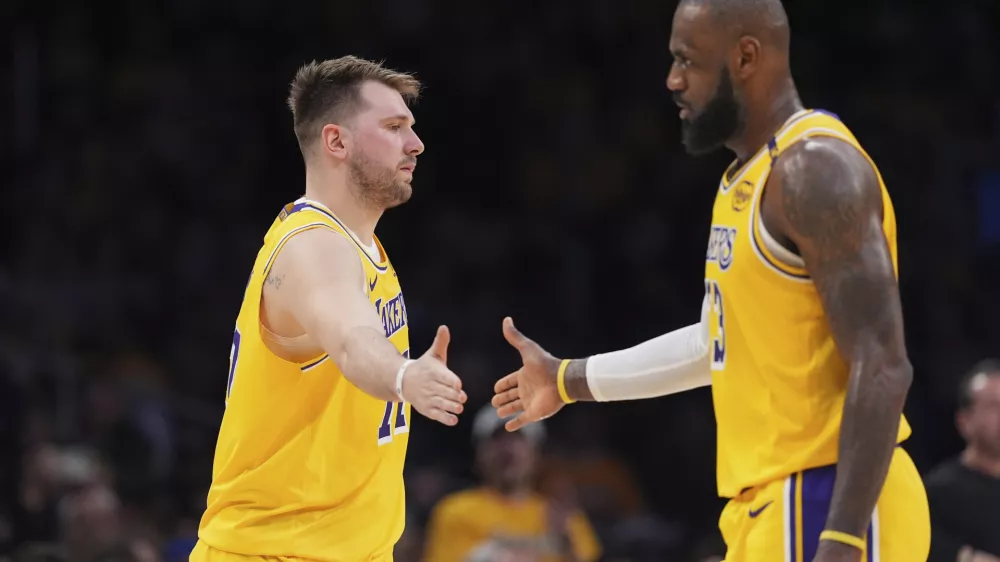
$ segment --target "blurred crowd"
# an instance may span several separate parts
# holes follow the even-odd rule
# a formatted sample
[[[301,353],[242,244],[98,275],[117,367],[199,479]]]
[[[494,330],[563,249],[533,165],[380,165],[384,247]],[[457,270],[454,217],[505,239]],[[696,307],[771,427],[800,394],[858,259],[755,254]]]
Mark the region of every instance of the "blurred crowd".
[[[2,157],[5,248],[0,276],[0,555],[72,562],[123,560],[176,562],[187,557],[205,501],[223,398],[232,328],[248,273],[264,232],[283,204],[301,195],[303,171],[284,100],[293,73],[302,62],[352,53],[418,74],[427,90],[414,110],[425,145],[410,204],[387,213],[377,230],[404,284],[414,349],[426,348],[438,323],[455,333],[449,359],[475,405],[486,404],[494,381],[516,366],[517,356],[501,338],[500,319],[511,314],[525,333],[559,356],[580,356],[627,346],[696,320],[701,301],[704,252],[715,186],[730,154],[693,159],[680,149],[676,110],[665,88],[671,2],[581,0],[513,1],[483,4],[443,0],[247,2],[109,2],[13,5],[0,20],[0,37],[11,64],[2,66]],[[924,472],[963,448],[953,421],[959,376],[1000,343],[1000,220],[1000,67],[999,4],[907,2],[787,2],[793,30],[793,67],[804,102],[839,114],[881,166],[899,217],[901,282],[910,353],[917,373],[906,411],[916,432],[907,447]],[[721,503],[714,490],[714,426],[709,392],[704,389],[681,396],[617,405],[578,405],[550,420],[544,439],[494,443],[493,431],[474,432],[474,407],[454,430],[415,420],[407,466],[411,521],[397,559],[417,560],[464,510],[498,511],[496,499],[475,486],[542,494],[530,517],[559,528],[575,549],[611,560],[700,560],[721,551],[715,526]]]

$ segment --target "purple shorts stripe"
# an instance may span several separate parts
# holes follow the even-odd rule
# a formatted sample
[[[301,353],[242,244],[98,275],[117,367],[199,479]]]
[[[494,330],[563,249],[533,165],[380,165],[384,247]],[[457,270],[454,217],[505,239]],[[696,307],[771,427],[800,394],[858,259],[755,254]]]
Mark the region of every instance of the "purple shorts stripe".
[[[797,528],[796,523],[797,519],[796,506],[796,495],[798,474],[792,474],[790,478],[787,497],[785,499],[788,506],[787,512],[790,520],[788,525],[789,533],[787,538],[791,555],[790,560],[793,562],[800,562],[797,556]]]
[[[874,562],[874,558],[873,537],[874,534],[873,529],[873,522],[868,525],[867,531],[867,537],[866,541],[867,543],[866,562]]]
[[[831,502],[836,473],[836,467],[832,465],[808,470],[802,473],[802,514],[803,554],[804,560],[809,561],[814,559],[819,543],[819,536],[826,526],[826,522]]]
[[[825,527],[832,500],[832,495],[836,474],[836,466],[832,465],[808,470],[802,473],[802,515],[803,555],[804,561],[811,561],[815,556],[819,542],[819,536]],[[873,553],[873,523],[870,523],[867,530],[867,553],[865,558],[866,562],[874,562]]]

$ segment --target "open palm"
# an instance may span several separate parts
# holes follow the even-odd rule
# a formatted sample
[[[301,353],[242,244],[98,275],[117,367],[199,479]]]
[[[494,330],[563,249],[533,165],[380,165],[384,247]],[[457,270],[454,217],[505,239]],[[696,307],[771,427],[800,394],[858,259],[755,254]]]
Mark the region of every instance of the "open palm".
[[[497,408],[499,417],[505,418],[514,415],[518,416],[505,424],[507,431],[515,431],[528,424],[550,417],[559,411],[565,405],[558,392],[557,377],[560,361],[548,353],[536,343],[525,336],[515,328],[512,319],[508,317],[503,320],[503,332],[505,339],[520,353],[523,364],[521,368],[499,380],[494,386],[495,394],[491,403]]]

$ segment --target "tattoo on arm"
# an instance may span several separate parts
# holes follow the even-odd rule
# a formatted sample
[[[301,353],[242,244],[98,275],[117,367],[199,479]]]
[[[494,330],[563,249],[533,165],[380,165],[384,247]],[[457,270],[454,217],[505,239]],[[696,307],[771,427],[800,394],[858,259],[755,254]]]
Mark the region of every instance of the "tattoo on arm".
[[[586,366],[588,359],[580,359],[572,360],[567,367],[565,375],[565,384],[567,393],[572,400],[583,401],[595,401],[590,389],[586,377]]]
[[[822,302],[836,346],[850,370],[840,432],[838,467],[827,528],[861,537],[865,533],[883,485],[894,450],[901,414],[912,375],[905,348],[900,300],[893,259],[882,229],[882,202],[880,185],[872,166],[856,149],[837,139],[825,138],[802,141],[784,152],[775,167],[780,227],[799,249]]]
[[[278,275],[272,272],[269,272],[265,280],[265,283],[274,287],[275,291],[279,289],[283,281],[285,274]]]

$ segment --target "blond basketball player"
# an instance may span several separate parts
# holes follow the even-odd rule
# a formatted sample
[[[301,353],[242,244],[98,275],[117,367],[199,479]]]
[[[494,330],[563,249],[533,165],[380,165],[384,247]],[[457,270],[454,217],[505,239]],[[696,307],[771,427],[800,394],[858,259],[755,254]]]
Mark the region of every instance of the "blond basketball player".
[[[234,333],[224,415],[217,444],[212,483],[192,562],[235,562],[275,557],[334,562],[388,561],[405,524],[403,469],[412,409],[445,425],[455,425],[466,398],[459,378],[445,366],[449,332],[441,326],[429,351],[416,360],[410,360],[407,313],[396,272],[373,231],[384,211],[408,200],[417,157],[423,150],[407,101],[418,96],[419,83],[412,77],[357,58],[347,57],[302,66],[293,81],[289,103],[306,168],[305,196],[284,208],[272,224],[254,264]]]
[[[911,562],[927,560],[930,535],[927,499],[919,474],[900,445],[912,432],[901,412],[913,373],[905,349],[897,276],[896,223],[892,203],[879,171],[853,134],[836,115],[802,107],[789,68],[789,28],[781,0],[682,0],[675,14],[670,49],[675,59],[666,82],[679,105],[684,145],[694,154],[726,146],[737,156],[719,183],[706,253],[704,306],[701,322],[628,349],[577,360],[556,360],[505,321],[503,334],[522,353],[523,368],[498,382],[493,403],[502,415],[521,412],[509,430],[553,414],[573,400],[623,400],[653,397],[711,384],[717,422],[717,475],[719,495],[730,499],[719,521],[730,562],[796,561]]]

